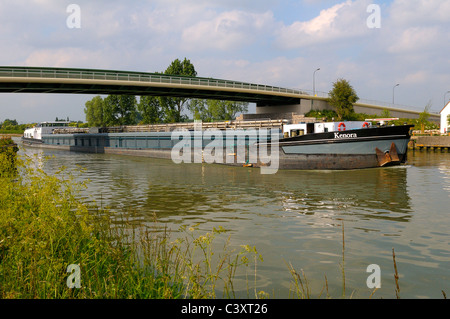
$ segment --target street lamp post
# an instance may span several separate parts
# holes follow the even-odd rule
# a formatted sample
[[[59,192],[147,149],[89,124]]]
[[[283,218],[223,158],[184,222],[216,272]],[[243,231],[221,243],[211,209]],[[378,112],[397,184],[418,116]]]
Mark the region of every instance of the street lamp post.
[[[321,69],[319,68],[317,68],[313,73],[313,98],[315,95],[315,73]],[[311,110],[313,110],[314,97],[313,99],[312,97],[311,102]]]
[[[321,69],[319,68],[318,68],[314,71],[313,76],[313,96],[315,96],[315,73]]]
[[[392,104],[395,104],[394,95],[395,86],[396,87],[400,85],[398,84],[396,84],[393,88],[392,100]]]

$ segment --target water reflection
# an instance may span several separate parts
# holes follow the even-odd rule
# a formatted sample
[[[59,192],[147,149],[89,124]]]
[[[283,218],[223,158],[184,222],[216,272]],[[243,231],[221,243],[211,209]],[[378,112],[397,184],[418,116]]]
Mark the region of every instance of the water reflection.
[[[348,171],[344,172],[338,171],[323,173],[310,172],[302,174],[304,183],[296,190],[292,179],[287,179],[286,191],[279,194],[283,208],[287,211],[307,215],[313,215],[322,213],[351,215],[363,219],[380,219],[393,220],[401,222],[408,221],[411,217],[410,199],[407,190],[407,168],[378,169],[371,169],[359,171]]]
[[[443,175],[444,182],[443,185],[444,185],[443,187],[449,194],[450,197],[450,168],[444,165],[440,165],[438,169]]]

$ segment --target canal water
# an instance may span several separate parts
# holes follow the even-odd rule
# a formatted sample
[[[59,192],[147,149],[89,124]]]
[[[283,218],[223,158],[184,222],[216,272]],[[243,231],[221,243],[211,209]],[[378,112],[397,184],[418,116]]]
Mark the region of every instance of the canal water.
[[[395,288],[393,254],[394,248],[401,298],[443,298],[443,292],[450,295],[450,152],[408,151],[408,166],[345,171],[279,171],[274,175],[261,175],[259,169],[205,164],[175,164],[168,160],[101,154],[90,154],[26,148],[19,151],[28,155],[53,156],[43,167],[50,174],[63,166],[71,170],[84,169],[78,178],[90,180],[84,199],[128,216],[130,220],[153,224],[155,215],[159,225],[164,225],[175,234],[181,225],[189,227],[198,224],[199,234],[203,234],[221,226],[227,230],[225,237],[230,239],[230,247],[248,244],[255,247],[264,259],[257,263],[255,277],[254,268],[248,269],[249,277],[237,275],[235,285],[236,297],[254,297],[254,291],[264,291],[272,298],[287,298],[292,297],[293,279],[287,265],[291,264],[309,288],[311,298],[325,298],[328,293],[331,298],[343,298],[345,274],[345,298],[396,298]],[[376,291],[366,283],[375,283],[375,275],[379,277],[381,286]],[[377,265],[379,272],[367,271],[368,265]],[[219,237],[217,247],[219,253],[224,242]]]

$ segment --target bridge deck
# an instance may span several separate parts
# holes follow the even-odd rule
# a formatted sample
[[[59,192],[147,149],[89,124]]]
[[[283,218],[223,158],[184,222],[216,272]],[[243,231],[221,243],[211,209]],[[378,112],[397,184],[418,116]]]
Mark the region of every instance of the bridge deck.
[[[164,75],[165,74],[105,70],[25,67],[0,67],[0,92],[27,93],[60,93],[83,94],[122,94],[162,96],[219,99],[255,102],[281,103],[290,104],[298,103],[302,95],[308,96],[301,91],[265,85],[210,78]]]
[[[103,95],[116,94],[126,94],[139,96],[143,95],[226,100],[252,102],[261,106],[268,105],[272,106],[279,105],[299,105],[301,99],[314,100],[327,100],[329,94],[322,92],[315,94],[302,90],[291,89],[265,85],[219,79],[199,77],[192,77],[128,71],[70,68],[32,67],[6,66],[0,66],[0,93],[57,93]],[[360,100],[353,105],[380,110],[384,109],[418,115],[421,111],[395,105],[378,104],[371,101]],[[432,119],[439,119],[439,114],[430,113]]]

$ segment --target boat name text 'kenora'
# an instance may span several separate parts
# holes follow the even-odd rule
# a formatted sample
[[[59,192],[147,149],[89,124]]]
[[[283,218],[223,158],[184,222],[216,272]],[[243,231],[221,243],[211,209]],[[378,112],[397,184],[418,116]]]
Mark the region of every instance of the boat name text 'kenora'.
[[[336,132],[334,133],[334,137],[335,139],[344,138],[357,138],[357,134],[355,133],[344,133],[346,134]]]

